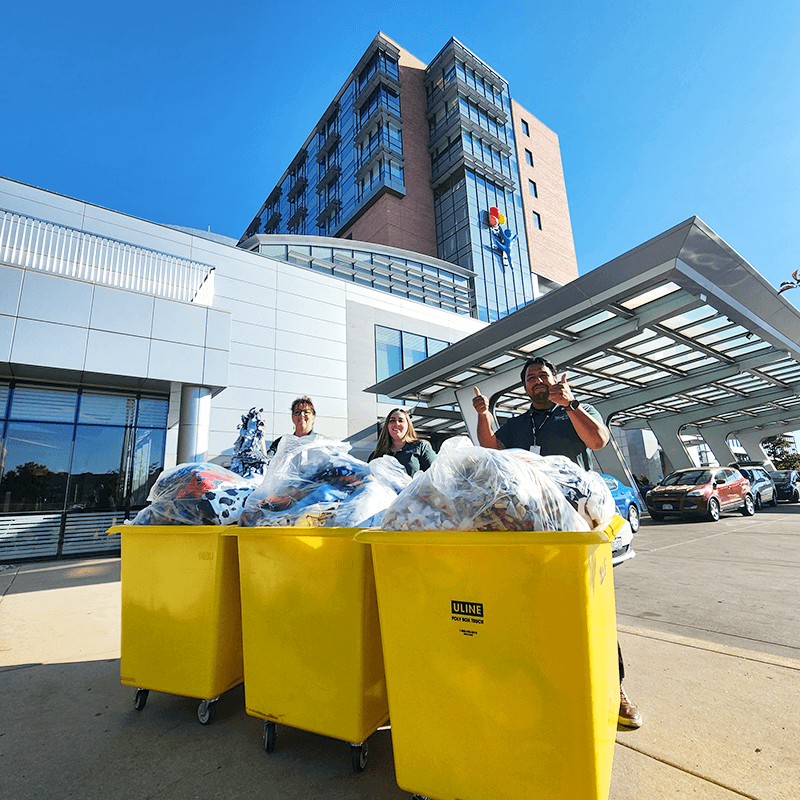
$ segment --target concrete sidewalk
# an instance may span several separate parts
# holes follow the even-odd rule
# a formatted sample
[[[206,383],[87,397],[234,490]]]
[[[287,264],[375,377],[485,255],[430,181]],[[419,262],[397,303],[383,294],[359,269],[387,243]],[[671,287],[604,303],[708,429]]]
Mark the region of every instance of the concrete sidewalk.
[[[221,697],[214,723],[203,727],[196,721],[197,700],[152,692],[143,712],[133,709],[133,690],[119,683],[119,639],[120,603],[119,558],[76,562],[50,562],[0,569],[0,690],[3,702],[0,730],[0,797],[18,800],[49,798],[240,798],[390,800],[410,797],[396,786],[389,730],[380,730],[371,737],[368,767],[358,776],[352,772],[347,744],[282,726],[274,754],[265,754],[261,737],[261,721],[245,714],[242,686]],[[656,798],[795,800],[800,794],[800,661],[637,628],[619,627],[625,660],[637,666],[625,683],[629,694],[639,705],[646,723],[640,730],[618,732],[610,796],[614,800],[649,800]],[[484,720],[482,737],[491,738],[491,720]],[[476,735],[476,759],[481,759],[481,736]]]

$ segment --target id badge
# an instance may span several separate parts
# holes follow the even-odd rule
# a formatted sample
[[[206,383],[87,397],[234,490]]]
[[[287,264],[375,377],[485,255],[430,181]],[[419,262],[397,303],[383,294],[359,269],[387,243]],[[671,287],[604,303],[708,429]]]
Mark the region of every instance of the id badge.
[[[538,445],[531,445],[529,448],[530,452],[531,452],[537,455],[540,455],[541,447]]]

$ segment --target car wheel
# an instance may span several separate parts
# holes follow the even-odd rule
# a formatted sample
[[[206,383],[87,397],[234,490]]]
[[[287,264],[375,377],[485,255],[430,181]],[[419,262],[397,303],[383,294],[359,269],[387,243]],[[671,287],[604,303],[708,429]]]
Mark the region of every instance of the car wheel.
[[[639,530],[640,524],[640,513],[638,507],[634,504],[630,504],[628,511],[627,518],[633,533],[635,533]]]
[[[741,509],[741,513],[745,516],[753,516],[756,511],[756,507],[755,502],[751,494],[746,494],[744,498],[744,504]]]
[[[774,490],[770,501],[770,505],[773,507],[777,507],[778,505],[777,493]]]
[[[763,508],[763,504],[762,500],[761,495],[760,493],[757,493],[755,499],[755,506],[756,510],[760,510]]]
[[[795,489],[792,495],[791,501],[789,502],[796,503],[800,502],[800,492],[796,489]]]
[[[717,499],[712,497],[708,502],[707,513],[707,519],[714,522],[718,521],[720,517],[720,505]]]

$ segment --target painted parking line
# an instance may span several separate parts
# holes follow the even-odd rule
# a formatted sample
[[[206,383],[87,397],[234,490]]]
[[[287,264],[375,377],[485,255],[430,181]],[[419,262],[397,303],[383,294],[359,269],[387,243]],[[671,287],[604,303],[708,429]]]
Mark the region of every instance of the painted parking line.
[[[650,553],[673,548],[687,544],[697,542],[711,538],[713,538],[723,535],[729,531],[721,531],[721,532],[698,538],[668,545],[650,550],[641,549],[640,552],[645,553]]]

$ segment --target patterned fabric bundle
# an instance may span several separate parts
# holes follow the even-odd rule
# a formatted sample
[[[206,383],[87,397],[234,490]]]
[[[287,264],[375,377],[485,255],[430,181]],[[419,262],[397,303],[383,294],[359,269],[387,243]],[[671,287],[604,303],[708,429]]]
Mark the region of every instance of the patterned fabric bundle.
[[[493,450],[473,446],[466,437],[456,437],[445,442],[437,459],[427,472],[418,474],[385,512],[381,526],[386,530],[480,530],[587,531],[614,514],[614,505],[608,488],[602,480],[596,482],[579,467],[560,457],[551,464],[553,457],[542,457],[520,450]],[[607,500],[611,501],[610,514],[598,520],[597,515],[607,510]]]
[[[365,527],[380,522],[385,509],[397,495],[396,484],[406,485],[408,478],[398,461],[395,468],[384,463],[374,468],[349,454],[350,444],[320,436],[283,437],[261,485],[247,498],[240,522],[244,526],[310,526]]]
[[[214,463],[186,463],[164,471],[155,482],[148,497],[150,505],[138,512],[131,525],[223,525],[236,524],[239,520],[245,501],[261,480],[260,475],[255,480],[245,478]]]
[[[529,463],[532,467],[548,476],[559,488],[572,507],[588,522],[591,528],[607,524],[616,512],[614,500],[610,490],[604,480],[598,473],[586,471],[565,456],[542,456],[522,450],[509,450],[508,452]]]

